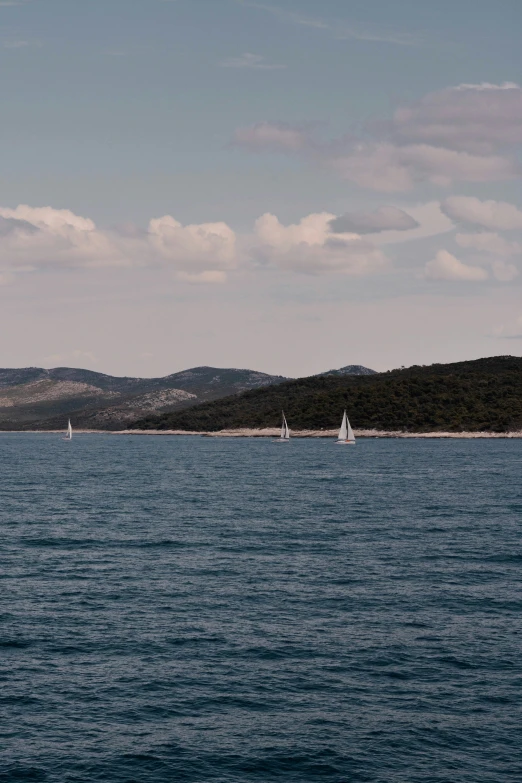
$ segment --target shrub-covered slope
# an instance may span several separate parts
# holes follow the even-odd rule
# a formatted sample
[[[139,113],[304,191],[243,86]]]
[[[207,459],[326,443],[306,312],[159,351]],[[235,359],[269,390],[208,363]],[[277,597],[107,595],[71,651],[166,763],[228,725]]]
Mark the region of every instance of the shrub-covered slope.
[[[475,431],[486,430],[500,432],[522,429],[522,358],[502,356],[459,363],[412,367],[374,375],[318,376],[300,379],[258,389],[181,411],[158,416],[150,416],[137,421],[133,426],[138,429],[173,429],[203,431],[217,431],[221,429],[276,426],[280,423],[281,409],[285,411],[290,427],[294,429],[332,428],[339,425],[343,409],[347,408],[354,428],[411,431]]]

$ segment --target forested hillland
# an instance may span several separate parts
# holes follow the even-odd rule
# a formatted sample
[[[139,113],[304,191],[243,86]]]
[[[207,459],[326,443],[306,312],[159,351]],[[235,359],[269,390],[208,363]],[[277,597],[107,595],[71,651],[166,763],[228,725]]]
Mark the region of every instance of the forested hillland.
[[[131,426],[136,429],[168,429],[192,431],[218,431],[222,429],[259,428],[279,426],[283,409],[291,429],[330,429],[338,426],[345,407],[355,429],[399,430],[404,432],[469,431],[508,432],[522,430],[522,357],[499,356],[472,361],[405,368],[371,375],[332,375],[308,377],[252,390],[175,412],[140,419]]]

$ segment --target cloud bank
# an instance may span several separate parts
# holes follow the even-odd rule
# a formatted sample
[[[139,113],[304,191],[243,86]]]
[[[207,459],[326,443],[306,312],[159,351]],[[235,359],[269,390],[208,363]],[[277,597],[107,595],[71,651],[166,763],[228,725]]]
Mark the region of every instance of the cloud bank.
[[[13,275],[47,269],[147,266],[161,266],[172,271],[176,278],[187,282],[220,283],[225,281],[228,274],[242,266],[249,266],[253,270],[260,264],[287,271],[308,274],[338,273],[356,275],[372,274],[387,267],[387,260],[383,252],[358,233],[335,233],[330,223],[337,218],[331,213],[310,214],[296,224],[284,226],[275,215],[265,214],[257,220],[252,234],[238,235],[224,222],[184,225],[169,215],[151,219],[146,230],[105,231],[98,228],[93,221],[67,210],[21,205],[13,209],[0,207],[0,269],[3,282],[9,282]]]
[[[169,215],[151,220],[147,232],[120,232],[99,230],[92,220],[79,216],[68,210],[21,205],[13,209],[0,207],[0,266],[12,273],[33,271],[44,268],[58,268],[137,266],[156,264],[167,265],[179,278],[196,281],[219,282],[225,278],[226,271],[235,268],[239,262],[235,233],[224,223],[215,223],[184,226]]]
[[[513,150],[522,143],[522,88],[514,83],[509,82],[502,84],[464,84],[430,93],[414,104],[397,108],[390,120],[371,123],[360,138],[349,136],[319,144],[306,128],[278,122],[263,122],[235,130],[234,144],[254,152],[272,151],[303,154],[335,171],[341,177],[367,189],[384,192],[407,191],[424,182],[446,187],[453,182],[486,182],[505,181],[519,177],[522,170]]]
[[[164,268],[180,281],[209,284],[224,283],[231,274],[241,269],[253,273],[260,268],[306,275],[338,274],[359,277],[385,273],[391,264],[384,249],[387,244],[433,236],[454,227],[447,215],[482,224],[516,226],[522,214],[515,206],[502,202],[484,202],[466,197],[455,197],[446,200],[443,213],[435,202],[410,208],[413,214],[388,204],[368,213],[349,213],[339,216],[328,212],[312,213],[294,223],[284,224],[275,214],[267,213],[256,219],[252,232],[238,234],[225,222],[183,224],[170,215],[151,219],[145,231],[131,227],[120,231],[100,229],[92,220],[65,209],[20,205],[15,208],[0,208],[0,283],[4,285],[13,281],[18,274],[56,269],[149,267]],[[516,259],[522,257],[522,240],[505,237],[494,231],[457,231],[453,239],[466,255],[462,260],[444,248],[425,265],[424,276],[432,280],[475,281],[493,279],[507,283],[519,275]]]
[[[454,221],[482,227],[493,231],[522,229],[522,211],[510,203],[492,200],[482,201],[474,197],[452,196],[445,199],[441,205],[442,211]]]
[[[395,111],[391,124],[391,133],[395,140],[432,145],[437,147],[470,152],[480,155],[490,154],[500,149],[514,147],[522,142],[522,88],[514,83],[508,82],[498,85],[486,83],[480,84],[463,84],[428,94],[415,104],[399,108]]]

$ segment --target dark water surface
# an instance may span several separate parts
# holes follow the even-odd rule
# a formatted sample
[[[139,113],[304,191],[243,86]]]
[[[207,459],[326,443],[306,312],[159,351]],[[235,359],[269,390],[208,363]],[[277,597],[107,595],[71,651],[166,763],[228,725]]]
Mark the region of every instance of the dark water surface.
[[[85,435],[65,444],[55,435],[0,435],[1,602],[0,609],[0,781],[147,783],[159,781],[245,783],[280,781],[487,783],[522,780],[522,441],[445,441],[361,440],[355,448],[335,446],[331,441],[302,440],[283,445],[264,440]]]

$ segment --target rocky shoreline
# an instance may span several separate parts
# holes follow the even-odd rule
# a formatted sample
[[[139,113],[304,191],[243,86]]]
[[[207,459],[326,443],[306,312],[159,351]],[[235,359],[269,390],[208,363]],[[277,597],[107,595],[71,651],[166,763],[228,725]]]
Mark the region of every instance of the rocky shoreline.
[[[225,430],[209,432],[174,430],[126,430],[114,431],[108,430],[74,429],[74,435],[85,434],[95,434],[155,436],[187,436],[239,438],[279,438],[281,428],[246,429]],[[355,438],[391,438],[414,439],[522,439],[522,431],[517,431],[500,433],[484,431],[470,432],[411,432],[380,430],[354,430]],[[317,438],[336,439],[339,429],[334,430],[291,430],[291,437],[296,439],[305,438]],[[0,430],[0,434],[26,433],[33,434],[63,434],[65,430]]]
[[[453,439],[457,438],[466,439],[489,438],[522,438],[522,431],[502,433],[486,432],[437,432],[415,433],[396,431],[374,430],[354,430],[355,438],[444,438]],[[248,437],[269,438],[280,437],[280,428],[266,428],[264,429],[250,429],[224,430],[216,432],[195,432],[160,430],[128,430],[113,434],[165,435],[196,435],[208,437]],[[337,438],[338,429],[333,430],[305,430],[291,431],[291,438]]]

